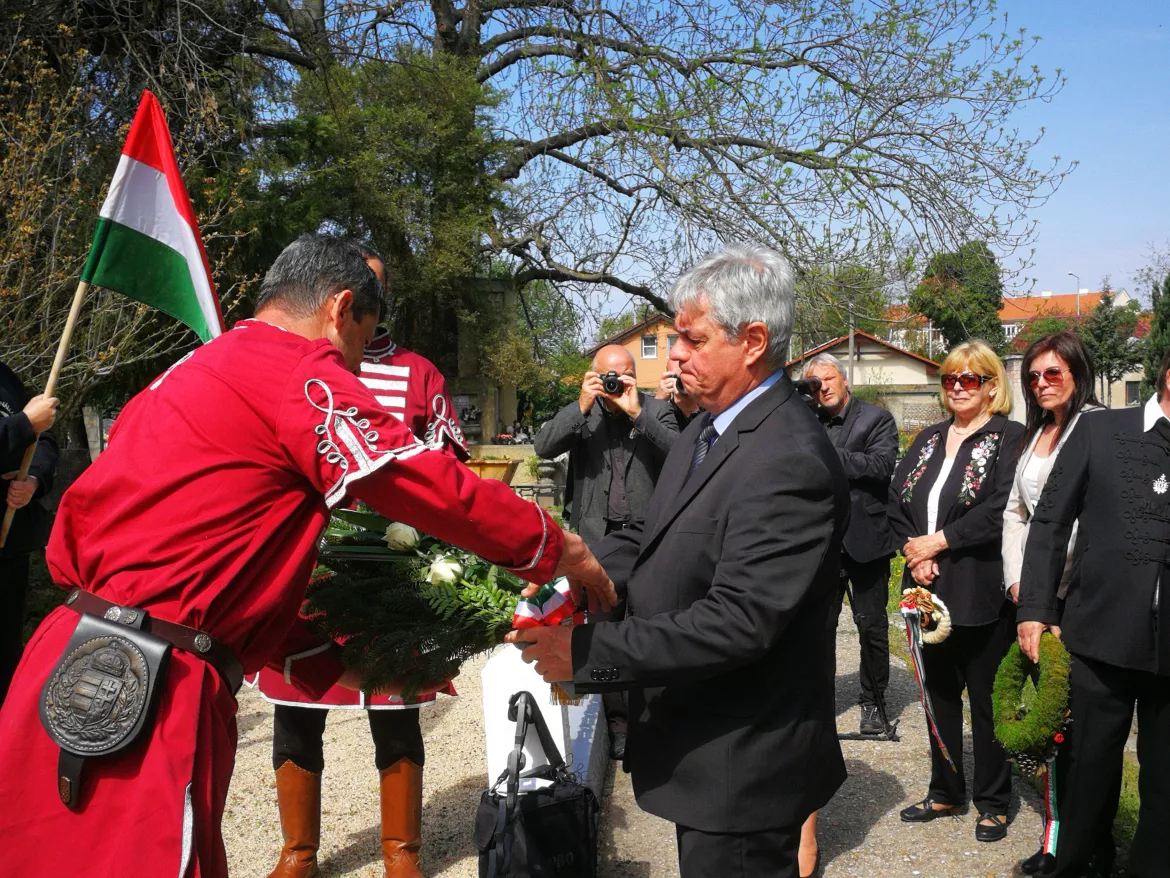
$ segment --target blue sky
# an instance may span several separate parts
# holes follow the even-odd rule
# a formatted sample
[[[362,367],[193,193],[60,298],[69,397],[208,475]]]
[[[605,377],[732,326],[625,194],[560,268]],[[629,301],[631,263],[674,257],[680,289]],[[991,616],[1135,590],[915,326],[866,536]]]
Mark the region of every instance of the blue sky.
[[[1017,119],[1025,130],[1044,126],[1047,133],[1035,153],[1039,165],[1055,154],[1081,163],[1047,204],[1034,212],[1038,225],[1033,267],[1025,274],[1036,279],[1034,291],[1075,292],[1076,281],[1065,273],[1071,270],[1080,276],[1081,286],[1097,290],[1103,274],[1111,274],[1114,287],[1145,295],[1135,284],[1134,272],[1145,264],[1149,244],[1170,248],[1170,0],[1117,0],[1113,3],[1082,0],[1005,0],[1011,22],[1043,38],[1030,57],[1047,74],[1061,66],[1069,82],[1052,102],[1021,109]],[[1019,280],[1015,292],[1023,294],[1027,281]]]

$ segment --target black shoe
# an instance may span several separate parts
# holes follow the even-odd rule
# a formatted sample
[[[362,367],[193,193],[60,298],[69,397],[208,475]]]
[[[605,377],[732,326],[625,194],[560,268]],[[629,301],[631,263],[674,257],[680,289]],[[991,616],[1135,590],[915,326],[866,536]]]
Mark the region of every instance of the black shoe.
[[[1020,863],[1020,871],[1027,875],[1040,874],[1045,873],[1046,857],[1042,849]]]
[[[864,704],[860,706],[860,717],[859,730],[861,735],[880,735],[885,731],[876,705]]]
[[[955,807],[949,805],[941,809],[934,808],[934,804],[944,804],[936,802],[928,796],[919,802],[902,810],[900,814],[902,822],[919,823],[928,822],[943,816],[954,815]]]
[[[1008,833],[1008,827],[1006,815],[995,815],[988,813],[980,813],[975,829],[976,840],[982,842],[997,842],[1005,838]],[[984,820],[992,820],[993,824],[985,824]],[[1000,817],[1004,818],[1001,823]]]
[[[610,742],[610,755],[612,759],[620,760],[625,758],[626,740],[627,736],[625,731],[615,731],[611,733]]]

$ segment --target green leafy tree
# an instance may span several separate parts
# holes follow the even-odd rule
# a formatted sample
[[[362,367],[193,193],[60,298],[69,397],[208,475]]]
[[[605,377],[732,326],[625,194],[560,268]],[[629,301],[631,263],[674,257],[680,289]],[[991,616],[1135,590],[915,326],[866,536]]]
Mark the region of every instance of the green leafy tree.
[[[1055,314],[1043,314],[1031,318],[1024,323],[1015,337],[1011,342],[1011,348],[1016,351],[1023,352],[1034,342],[1046,336],[1057,333],[1069,331],[1080,334],[1083,319],[1075,315]]]
[[[1152,318],[1148,332],[1142,341],[1144,371],[1141,392],[1143,402],[1156,392],[1158,384],[1163,378],[1159,373],[1162,359],[1165,353],[1170,347],[1170,272],[1159,281],[1155,278],[1151,286]]]
[[[1103,293],[1100,302],[1084,319],[1080,334],[1086,349],[1092,359],[1101,385],[1102,399],[1106,406],[1111,406],[1112,384],[1134,369],[1142,361],[1143,347],[1134,337],[1140,314],[1138,302],[1133,301],[1121,308],[1115,307],[1108,277],[1102,280]]]
[[[554,284],[535,281],[519,292],[516,308],[509,320],[491,332],[482,347],[485,366],[490,377],[504,383],[516,383],[524,422],[535,429],[579,396],[581,379],[589,364],[588,358],[582,354],[581,321],[572,304]]]
[[[1013,252],[1033,235],[1029,209],[1049,196],[1071,166],[1061,161],[1034,163],[1039,134],[1024,133],[1012,116],[1024,105],[1054,97],[1064,78],[1043,74],[1028,59],[1035,39],[1007,21],[994,0],[942,0],[907,4],[898,0],[798,0],[788,3],[729,0],[659,3],[628,0],[274,0],[259,5],[266,29],[245,47],[279,76],[287,67],[302,76],[328,63],[394,59],[403,48],[460,62],[500,101],[487,111],[504,151],[488,169],[502,193],[480,243],[491,255],[519,262],[518,281],[551,280],[586,288],[607,287],[643,298],[662,309],[664,288],[696,251],[722,240],[759,240],[781,249],[800,266],[838,259],[865,264],[909,236],[933,253],[972,239],[986,240],[1000,252]]]
[[[487,262],[480,257],[479,241],[496,207],[497,185],[486,172],[497,147],[480,114],[492,99],[467,66],[444,56],[406,49],[400,50],[393,61],[366,60],[359,64],[334,64],[303,75],[290,95],[294,114],[268,127],[259,159],[267,171],[256,183],[254,219],[259,232],[253,254],[257,265],[267,265],[291,239],[304,232],[325,229],[370,242],[387,259],[396,306],[395,335],[402,342],[450,370],[460,321],[490,320],[481,313],[489,306],[467,279],[487,275]]]
[[[1003,307],[1003,283],[999,264],[985,242],[973,241],[962,245],[957,251],[937,254],[930,260],[922,280],[908,299],[910,311],[926,316],[942,332],[948,348],[970,340],[981,339],[998,351],[1005,350],[1006,340],[998,313]]]
[[[819,267],[802,273],[796,284],[796,311],[793,336],[802,351],[847,334],[851,325],[854,329],[883,337],[887,326],[885,315],[890,303],[883,274],[875,269],[859,265],[846,264],[830,267]]]

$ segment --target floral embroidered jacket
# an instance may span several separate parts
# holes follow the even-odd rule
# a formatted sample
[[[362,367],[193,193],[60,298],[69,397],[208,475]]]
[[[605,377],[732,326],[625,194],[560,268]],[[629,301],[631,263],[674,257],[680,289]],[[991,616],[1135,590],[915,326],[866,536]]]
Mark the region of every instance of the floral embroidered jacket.
[[[941,572],[930,588],[948,604],[954,624],[973,626],[995,622],[1003,606],[1001,547],[1004,508],[1011,490],[1024,426],[997,414],[960,445],[953,466],[940,494],[937,527],[942,530],[950,547],[936,558]],[[942,468],[951,419],[921,430],[896,470],[890,487],[889,516],[900,549],[909,538],[926,534],[928,497]],[[909,570],[905,571],[904,588],[913,585]]]

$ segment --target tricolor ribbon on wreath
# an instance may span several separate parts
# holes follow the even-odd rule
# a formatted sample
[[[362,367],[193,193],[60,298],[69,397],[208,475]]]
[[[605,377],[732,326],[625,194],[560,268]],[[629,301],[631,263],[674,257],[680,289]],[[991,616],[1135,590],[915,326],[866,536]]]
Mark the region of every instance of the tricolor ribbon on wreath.
[[[925,674],[921,649],[922,643],[937,644],[946,639],[951,630],[951,619],[945,604],[927,589],[919,587],[905,590],[899,608],[905,621],[909,650],[921,701],[930,731],[941,753],[957,773],[957,768],[937,729],[931,700],[925,688]]]
[[[522,597],[518,600],[513,618],[513,628],[522,629],[569,624],[584,624],[584,612],[578,610],[572,598],[568,581],[564,576],[542,586],[534,597]],[[552,703],[557,704],[577,704],[579,700],[574,691],[572,682],[551,685]],[[516,643],[519,647],[523,648],[523,643]]]

